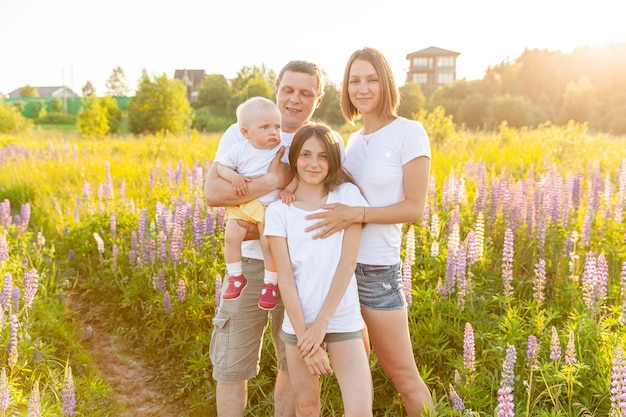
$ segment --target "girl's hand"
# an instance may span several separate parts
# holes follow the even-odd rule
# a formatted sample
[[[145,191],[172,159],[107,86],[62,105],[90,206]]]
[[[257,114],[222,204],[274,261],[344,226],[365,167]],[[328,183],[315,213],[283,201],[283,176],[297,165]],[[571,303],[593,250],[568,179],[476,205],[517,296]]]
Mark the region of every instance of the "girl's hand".
[[[325,350],[318,346],[318,347],[314,355],[310,358],[304,358],[305,363],[311,373],[311,374],[319,376],[324,375],[332,375],[333,372],[330,363],[328,356]]]
[[[295,194],[292,192],[284,189],[280,191],[279,196],[280,200],[285,204],[287,205],[291,205],[296,199]]]
[[[312,357],[316,353],[316,349],[319,348],[323,341],[326,334],[326,326],[322,326],[314,322],[304,333],[298,340],[297,346],[301,353],[301,358]]]
[[[347,206],[343,204],[335,203],[331,204],[323,205],[322,208],[329,210],[327,211],[313,214],[306,216],[306,219],[321,219],[320,221],[306,228],[305,231],[307,232],[321,228],[313,237],[312,239],[325,238],[348,227],[352,224],[361,222],[362,218],[361,214],[363,209],[362,207],[357,207]]]

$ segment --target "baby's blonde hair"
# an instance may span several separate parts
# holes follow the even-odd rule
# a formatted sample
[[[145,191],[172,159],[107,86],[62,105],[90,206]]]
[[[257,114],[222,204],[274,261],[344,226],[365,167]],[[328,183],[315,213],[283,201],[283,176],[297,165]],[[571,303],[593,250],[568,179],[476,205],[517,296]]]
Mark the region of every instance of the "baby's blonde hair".
[[[264,97],[259,96],[250,98],[238,106],[236,110],[237,122],[240,128],[249,128],[249,125],[256,115],[271,112],[276,112],[280,114],[279,110],[275,103]]]

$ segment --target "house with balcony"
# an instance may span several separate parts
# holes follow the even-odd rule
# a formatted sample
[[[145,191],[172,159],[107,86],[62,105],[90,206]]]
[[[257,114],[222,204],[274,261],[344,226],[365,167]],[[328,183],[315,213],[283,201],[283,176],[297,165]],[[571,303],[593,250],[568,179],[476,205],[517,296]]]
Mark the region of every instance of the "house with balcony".
[[[406,81],[420,84],[424,92],[431,92],[438,86],[447,84],[456,80],[456,59],[460,53],[447,50],[433,46],[407,54],[406,58],[409,62]]]

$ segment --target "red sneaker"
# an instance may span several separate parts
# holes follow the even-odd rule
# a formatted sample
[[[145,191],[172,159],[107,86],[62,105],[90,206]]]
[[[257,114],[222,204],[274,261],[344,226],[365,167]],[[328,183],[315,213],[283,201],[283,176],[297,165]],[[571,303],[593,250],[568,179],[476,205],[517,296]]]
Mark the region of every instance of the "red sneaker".
[[[242,275],[236,276],[228,276],[228,283],[227,288],[223,291],[222,296],[224,300],[233,300],[239,298],[243,290],[247,285],[247,279]]]
[[[268,310],[272,310],[276,307],[278,291],[278,285],[269,283],[264,283],[262,287],[262,293],[259,300],[258,304],[261,309]]]

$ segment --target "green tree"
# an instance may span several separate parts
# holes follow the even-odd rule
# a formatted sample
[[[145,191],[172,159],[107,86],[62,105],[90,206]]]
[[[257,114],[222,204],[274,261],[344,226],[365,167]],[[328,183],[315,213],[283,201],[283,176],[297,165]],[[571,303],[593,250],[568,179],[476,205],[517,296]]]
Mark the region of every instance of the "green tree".
[[[119,66],[112,70],[112,72],[110,76],[107,80],[105,84],[106,90],[107,95],[114,97],[124,97],[128,96],[129,90],[127,83],[125,74],[122,68]]]
[[[109,130],[109,123],[108,110],[101,100],[95,97],[83,99],[83,107],[77,117],[77,127],[83,136],[91,138],[102,138]]]
[[[30,130],[32,126],[32,122],[21,114],[19,108],[11,104],[6,104],[0,101],[0,133],[6,133],[15,134],[24,132]]]
[[[487,120],[487,112],[489,100],[485,95],[478,93],[474,93],[465,98],[461,103],[458,109],[457,118],[457,123],[465,124],[467,127],[476,129],[483,128]]]
[[[275,72],[272,70],[267,68],[264,63],[261,67],[255,66],[245,66],[241,68],[232,81],[232,87],[235,94],[240,95],[248,86],[250,84],[250,80],[260,77],[265,79],[272,89],[275,84],[276,76]]]
[[[509,94],[492,98],[488,110],[487,120],[486,125],[492,129],[498,127],[502,122],[506,122],[507,126],[518,128],[535,125],[536,121],[532,118],[534,110],[531,102],[527,97],[507,95]]]
[[[27,98],[35,97],[39,97],[38,91],[35,87],[28,85],[26,85],[20,89],[20,97]]]
[[[588,121],[591,127],[597,124],[597,111],[599,107],[599,103],[596,97],[596,89],[587,77],[584,76],[575,82],[570,82],[566,87],[563,97],[563,103],[560,112],[560,118],[562,123],[566,123],[571,120],[581,123]]]
[[[209,106],[212,111],[226,110],[225,108],[225,104],[231,102],[233,95],[232,89],[225,77],[221,74],[208,74],[203,80],[198,89],[198,103],[202,106]]]
[[[314,114],[314,119],[321,121],[335,128],[339,128],[345,121],[340,109],[339,92],[335,84],[326,81],[324,87],[324,97],[320,105],[316,110]]]
[[[109,128],[108,133],[115,134],[119,132],[121,125],[122,117],[122,113],[119,107],[117,101],[113,97],[109,96],[104,97],[99,99],[101,106],[106,109]]]
[[[164,74],[151,80],[145,72],[139,84],[138,90],[128,106],[128,114],[131,132],[137,134],[148,132],[153,133],[164,131],[176,134],[181,133],[186,130],[191,117],[191,108],[185,96],[185,86],[178,80],[171,80]]]
[[[400,92],[400,104],[398,110],[398,115],[409,119],[413,119],[420,109],[424,108],[426,100],[419,83],[411,82],[407,82],[399,88]]]
[[[49,107],[51,112],[62,113],[64,108],[63,103],[61,99],[57,97],[53,101],[49,103]]]

